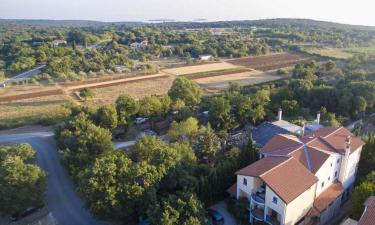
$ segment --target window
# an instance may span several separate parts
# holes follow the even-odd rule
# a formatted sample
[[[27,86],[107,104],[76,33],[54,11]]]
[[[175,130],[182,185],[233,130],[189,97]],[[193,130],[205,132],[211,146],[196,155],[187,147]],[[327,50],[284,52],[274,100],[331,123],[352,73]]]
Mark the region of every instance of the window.
[[[276,204],[277,204],[278,199],[276,199],[278,198],[274,196],[272,200],[273,203]]]
[[[328,181],[330,181],[330,179],[332,178],[328,177]]]
[[[333,163],[331,163],[330,165],[332,168],[333,164]]]
[[[321,186],[323,189],[324,186],[324,182],[322,182]]]
[[[243,180],[243,185],[247,186],[247,179],[245,177]]]
[[[336,170],[335,175],[336,179],[337,177],[338,172]]]
[[[341,162],[340,161],[340,159],[337,159],[337,163]]]

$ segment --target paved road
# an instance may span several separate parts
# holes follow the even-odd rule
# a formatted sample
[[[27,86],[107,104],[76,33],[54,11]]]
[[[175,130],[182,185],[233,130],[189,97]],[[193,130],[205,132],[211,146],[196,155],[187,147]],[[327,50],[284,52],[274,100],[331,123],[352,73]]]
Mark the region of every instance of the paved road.
[[[0,83],[0,84],[16,82],[24,80],[30,77],[40,73],[42,69],[46,67],[46,65],[42,65],[28,71],[22,73],[18,75],[4,81]]]
[[[96,220],[83,206],[83,204],[66,172],[63,168],[60,162],[54,141],[49,137],[54,134],[50,132],[39,132],[35,133],[6,135],[0,135],[0,143],[30,143],[37,153],[37,160],[42,169],[48,173],[48,183],[46,197],[47,204],[55,217],[61,225],[98,225],[103,223]]]

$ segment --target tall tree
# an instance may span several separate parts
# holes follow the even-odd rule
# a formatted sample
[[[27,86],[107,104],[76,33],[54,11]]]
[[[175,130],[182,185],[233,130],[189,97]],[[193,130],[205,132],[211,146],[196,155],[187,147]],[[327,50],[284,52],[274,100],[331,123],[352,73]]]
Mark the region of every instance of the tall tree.
[[[124,125],[125,125],[128,123],[126,122],[128,118],[134,115],[138,112],[138,104],[131,96],[126,94],[123,94],[119,96],[116,101],[116,110],[118,114],[118,118],[119,124]]]
[[[97,124],[101,127],[104,128],[111,130],[115,129],[118,125],[118,121],[116,109],[111,105],[104,105],[99,108],[97,112],[96,119]]]
[[[219,139],[212,128],[211,127],[209,123],[208,126],[201,129],[196,142],[195,149],[197,155],[199,159],[207,163],[213,163],[216,158],[217,154],[220,149],[220,141]]]
[[[208,224],[206,219],[204,215],[204,210],[203,205],[194,194],[187,192],[180,192],[174,195],[170,195],[165,199],[164,199],[155,207],[150,209],[147,213],[151,223],[153,225],[163,224],[168,225],[201,225]]]
[[[15,146],[0,146],[0,203],[0,214],[10,214],[22,212],[24,210],[29,207],[39,206],[43,203],[43,199],[46,187],[46,175],[35,163],[35,152],[30,145],[26,144]]]
[[[180,77],[176,78],[173,83],[171,88],[168,93],[168,94],[171,98],[173,101],[177,101],[179,99],[183,100],[186,105],[189,106],[194,106],[199,104],[201,100],[201,91],[199,86],[193,81],[189,80],[186,78],[180,76]]]

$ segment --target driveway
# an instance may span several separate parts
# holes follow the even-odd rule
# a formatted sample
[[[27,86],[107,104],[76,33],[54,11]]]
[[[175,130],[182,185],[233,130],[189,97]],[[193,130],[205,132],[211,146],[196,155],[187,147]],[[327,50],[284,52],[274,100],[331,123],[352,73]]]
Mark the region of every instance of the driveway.
[[[83,207],[83,203],[75,190],[74,186],[67,173],[63,168],[59,159],[55,143],[51,137],[54,134],[50,132],[39,132],[41,133],[18,134],[0,135],[0,143],[14,143],[18,144],[23,143],[29,143],[36,151],[37,160],[42,169],[48,173],[48,181],[46,199],[48,206],[57,220],[62,225],[95,225],[104,224],[97,220]]]
[[[235,225],[237,224],[235,218],[228,212],[227,207],[225,201],[222,201],[208,208],[214,209],[220,212],[224,218],[224,225]]]

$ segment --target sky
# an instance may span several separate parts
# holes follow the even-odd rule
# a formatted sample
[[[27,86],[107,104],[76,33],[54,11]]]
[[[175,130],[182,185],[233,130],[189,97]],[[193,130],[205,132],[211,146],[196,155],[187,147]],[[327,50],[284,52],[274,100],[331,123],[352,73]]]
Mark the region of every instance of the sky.
[[[206,19],[210,21],[229,20],[246,20],[276,18],[302,18],[329,21],[350,24],[375,26],[375,0],[0,0],[0,18],[5,19],[54,19],[58,20],[65,19],[93,20],[110,22],[125,21],[145,21],[155,19],[173,19],[179,21],[188,21],[196,19]]]

